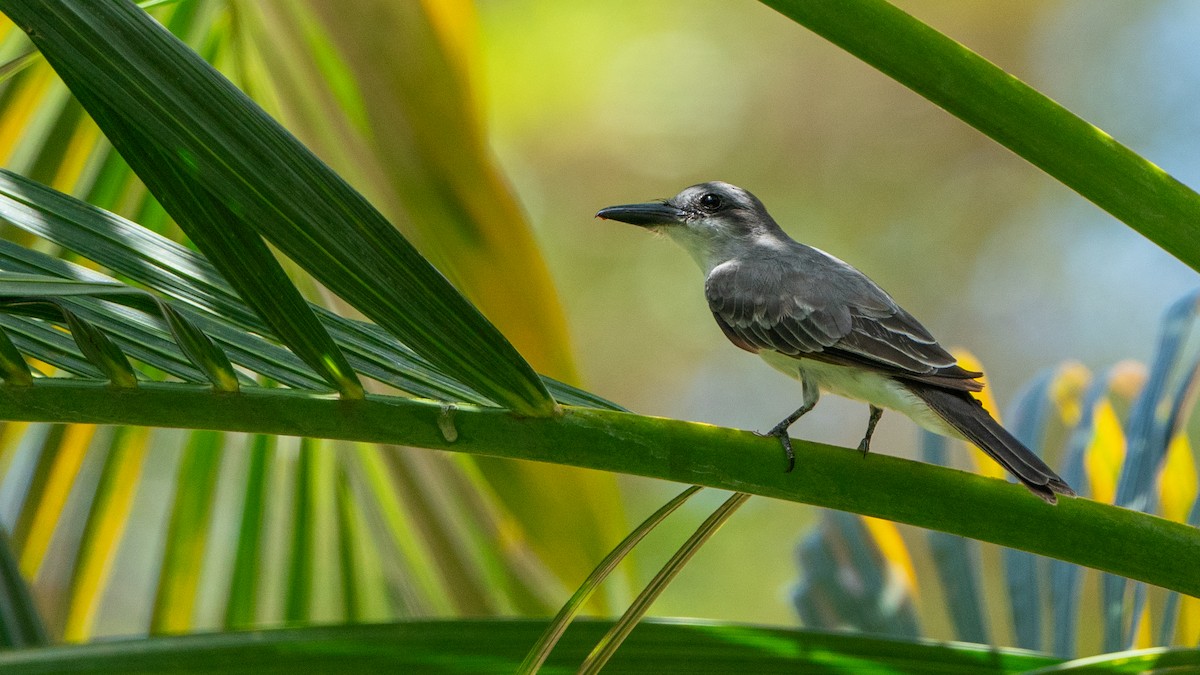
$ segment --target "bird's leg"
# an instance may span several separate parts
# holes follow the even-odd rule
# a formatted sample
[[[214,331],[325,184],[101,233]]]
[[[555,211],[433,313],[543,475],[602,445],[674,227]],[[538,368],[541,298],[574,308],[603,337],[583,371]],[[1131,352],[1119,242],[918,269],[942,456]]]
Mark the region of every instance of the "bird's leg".
[[[866,432],[858,447],[864,458],[868,454],[870,447],[870,442],[878,422],[883,413],[883,409],[870,404],[869,419]]]
[[[772,428],[772,429],[760,436],[773,436],[779,439],[787,459],[787,467],[784,472],[792,472],[795,462],[795,456],[788,433],[789,427],[802,416],[814,408],[819,398],[819,389],[807,379],[802,379],[802,389],[803,405]]]

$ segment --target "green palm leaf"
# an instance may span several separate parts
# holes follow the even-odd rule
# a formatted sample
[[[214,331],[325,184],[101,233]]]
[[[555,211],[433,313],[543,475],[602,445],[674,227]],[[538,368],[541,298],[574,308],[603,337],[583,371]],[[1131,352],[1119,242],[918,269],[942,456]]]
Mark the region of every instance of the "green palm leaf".
[[[535,641],[545,622],[535,620],[483,621],[464,620],[339,627],[323,627],[191,636],[0,652],[0,668],[11,674],[53,673],[170,672],[199,673],[292,673],[298,669],[328,673],[356,673],[389,670],[436,673],[512,673],[520,663],[525,646]],[[1017,672],[1059,663],[1058,659],[1026,651],[997,649],[953,643],[907,642],[867,637],[732,625],[648,622],[633,632],[609,665],[614,672],[647,673],[746,672],[764,673],[847,672],[881,675],[900,672],[951,672],[965,675]],[[573,673],[596,640],[611,626],[608,622],[585,621],[568,631],[541,673]],[[1194,653],[1181,652],[1176,658],[1158,663],[1196,664]]]
[[[1200,271],[1200,241],[1190,234],[1191,224],[1200,221],[1200,195],[1104,132],[977,54],[883,0],[761,0],[766,4],[825,38],[923,96],[1034,164],[1192,267]]]
[[[127,157],[144,168],[169,168],[176,177],[172,184],[158,186],[171,209],[175,199],[188,199],[182,189],[186,177],[211,194],[211,202],[266,237],[326,285],[435,364],[500,403],[526,414],[549,414],[553,403],[543,384],[513,349],[366,201],[195,54],[132,5],[116,3],[83,7],[57,1],[31,4],[22,2],[0,7],[29,34],[64,80],[92,107],[94,116]],[[238,265],[227,250],[210,248],[208,252],[228,269]],[[130,128],[138,128],[144,143],[121,143]],[[195,225],[213,229],[212,238],[224,224],[219,221],[201,222],[199,212]],[[337,360],[332,351],[319,350],[316,361]],[[198,209],[201,204],[190,199],[186,208]],[[269,295],[259,300],[263,305],[275,300]]]

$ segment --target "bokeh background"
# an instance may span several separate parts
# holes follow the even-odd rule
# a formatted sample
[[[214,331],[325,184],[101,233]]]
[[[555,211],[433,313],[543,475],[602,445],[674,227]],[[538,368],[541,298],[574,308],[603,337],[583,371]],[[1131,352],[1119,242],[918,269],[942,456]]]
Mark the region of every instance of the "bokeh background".
[[[757,193],[790,235],[853,263],[878,282],[948,345],[969,349],[984,363],[1001,408],[1035,373],[1072,359],[1097,370],[1128,358],[1144,361],[1152,354],[1162,310],[1197,283],[1194,272],[1033,166],[863,63],[758,3],[696,0],[563,3],[532,0],[481,0],[482,66],[478,74],[493,147],[533,224],[562,298],[584,387],[639,412],[763,431],[798,405],[798,386],[725,341],[705,307],[701,275],[682,250],[637,228],[591,218],[601,206],[668,196],[693,183],[720,178]],[[1200,182],[1200,47],[1200,6],[1185,2],[999,0],[962,3],[910,1],[894,3],[1037,88],[1191,186]],[[792,549],[815,517],[812,509],[755,498],[706,546],[654,608],[655,614],[787,623],[795,620],[787,594],[797,575]],[[828,396],[792,430],[796,436],[854,447],[866,420],[865,406]],[[879,427],[875,451],[914,456],[917,427],[889,413]],[[631,519],[647,512],[678,488],[636,479],[624,480]],[[647,576],[665,553],[648,550],[636,558]],[[720,497],[688,507],[699,515]]]

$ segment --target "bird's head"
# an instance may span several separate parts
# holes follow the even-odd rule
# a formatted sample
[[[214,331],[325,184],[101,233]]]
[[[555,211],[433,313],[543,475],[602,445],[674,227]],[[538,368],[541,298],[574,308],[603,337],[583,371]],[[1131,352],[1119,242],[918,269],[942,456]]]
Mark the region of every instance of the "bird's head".
[[[607,207],[596,213],[597,217],[625,222],[666,234],[686,249],[707,270],[764,241],[772,241],[784,234],[760,201],[750,192],[725,182],[713,181],[688,187],[672,198],[650,202]]]

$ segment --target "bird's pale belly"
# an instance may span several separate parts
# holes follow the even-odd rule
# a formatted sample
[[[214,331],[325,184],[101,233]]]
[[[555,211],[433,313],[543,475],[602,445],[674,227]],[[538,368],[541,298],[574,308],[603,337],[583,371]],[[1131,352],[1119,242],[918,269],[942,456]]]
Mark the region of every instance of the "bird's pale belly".
[[[962,438],[960,434],[947,424],[920,399],[890,377],[872,371],[831,364],[811,359],[799,359],[781,354],[772,350],[762,350],[758,354],[767,364],[794,379],[807,380],[816,385],[820,390],[902,413],[924,428],[938,434],[955,438]]]

